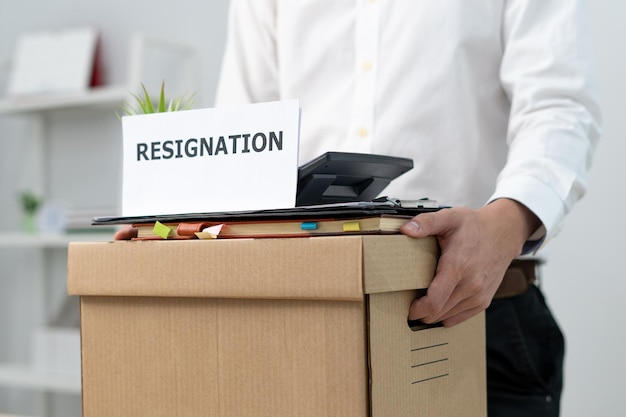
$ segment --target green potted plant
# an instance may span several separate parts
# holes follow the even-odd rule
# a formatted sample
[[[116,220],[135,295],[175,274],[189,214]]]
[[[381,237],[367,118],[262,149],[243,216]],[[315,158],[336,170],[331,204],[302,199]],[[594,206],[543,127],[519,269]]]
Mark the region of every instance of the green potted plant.
[[[39,210],[42,204],[42,199],[34,194],[33,192],[25,190],[19,193],[19,199],[23,217],[22,222],[22,228],[25,232],[34,233],[36,230],[36,217]]]
[[[194,94],[189,95],[185,94],[177,96],[167,101],[165,95],[164,81],[162,82],[158,99],[154,100],[149,93],[143,83],[141,85],[142,92],[140,95],[131,93],[134,99],[134,105],[125,101],[120,107],[123,114],[121,116],[118,112],[118,119],[125,115],[134,115],[177,111],[184,110],[188,110],[192,108],[194,104],[195,98]]]

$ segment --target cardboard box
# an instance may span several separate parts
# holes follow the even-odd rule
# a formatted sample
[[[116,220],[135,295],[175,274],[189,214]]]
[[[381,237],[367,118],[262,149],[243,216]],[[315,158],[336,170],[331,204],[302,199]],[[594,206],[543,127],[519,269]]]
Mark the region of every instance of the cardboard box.
[[[486,416],[484,319],[482,315],[455,327],[411,331],[406,321],[409,304],[416,295],[416,288],[427,288],[436,267],[438,249],[435,239],[413,239],[400,235],[386,236],[348,236],[278,239],[246,239],[203,241],[168,241],[73,243],[69,249],[68,292],[81,297],[83,417],[234,416],[344,417],[463,416]]]

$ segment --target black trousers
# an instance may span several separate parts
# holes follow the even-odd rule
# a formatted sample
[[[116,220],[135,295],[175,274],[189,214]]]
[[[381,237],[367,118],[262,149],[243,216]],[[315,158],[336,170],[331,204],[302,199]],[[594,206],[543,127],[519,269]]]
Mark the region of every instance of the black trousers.
[[[559,415],[560,399],[563,381],[564,338],[538,287],[533,285],[526,293],[516,297],[494,300],[486,312],[488,417],[555,417]]]

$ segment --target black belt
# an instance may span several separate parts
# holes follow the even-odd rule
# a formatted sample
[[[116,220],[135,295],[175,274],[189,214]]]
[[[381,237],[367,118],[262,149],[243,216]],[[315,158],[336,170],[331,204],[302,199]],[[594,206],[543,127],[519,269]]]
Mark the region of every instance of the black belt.
[[[514,297],[525,293],[536,280],[537,278],[537,267],[539,263],[536,259],[515,259],[508,268],[500,285],[494,296],[495,299]]]

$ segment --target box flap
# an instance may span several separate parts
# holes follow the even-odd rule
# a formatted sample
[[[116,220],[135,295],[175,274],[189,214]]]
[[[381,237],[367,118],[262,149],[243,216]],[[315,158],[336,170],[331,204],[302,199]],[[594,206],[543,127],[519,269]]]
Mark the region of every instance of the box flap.
[[[435,238],[415,239],[401,235],[360,235],[305,238],[167,241],[127,241],[100,243],[70,243],[68,259],[68,291],[73,295],[210,297],[227,298],[275,298],[360,300],[364,294],[423,288],[427,287],[434,274],[439,250]]]
[[[103,243],[70,243],[68,257],[68,290],[71,295],[147,296],[245,298],[337,299],[342,300],[359,300],[363,299],[362,276],[362,245],[361,236],[295,238],[287,239],[250,239],[199,241],[123,241]]]
[[[369,295],[369,350],[371,389],[370,395],[372,416],[415,417],[431,417],[486,416],[486,401],[485,326],[483,313],[451,328],[440,327],[414,331],[409,328],[406,319],[409,306],[414,298],[414,291],[402,291]]]
[[[363,236],[364,290],[368,294],[404,290],[427,288],[435,273],[439,251],[438,243],[434,237],[416,239],[401,235],[385,235],[381,236]]]

